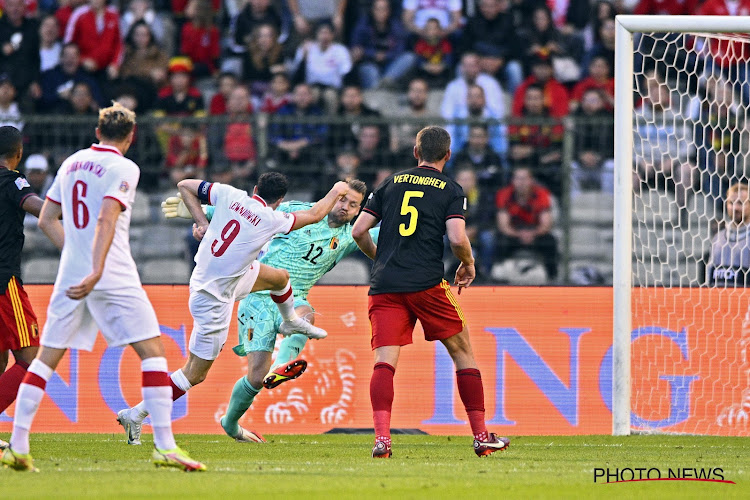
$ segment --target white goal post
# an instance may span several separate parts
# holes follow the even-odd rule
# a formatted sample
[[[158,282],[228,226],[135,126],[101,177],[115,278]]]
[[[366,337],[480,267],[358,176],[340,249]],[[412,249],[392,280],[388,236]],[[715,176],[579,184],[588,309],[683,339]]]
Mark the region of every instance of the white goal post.
[[[750,31],[750,16],[652,16],[618,15],[615,22],[615,163],[613,279],[613,314],[612,387],[613,435],[627,435],[631,433],[631,351],[633,284],[633,208],[634,136],[636,132],[634,126],[634,57],[638,49],[634,50],[634,34],[687,33],[721,37],[720,33],[741,33],[744,41],[748,41],[747,35]]]

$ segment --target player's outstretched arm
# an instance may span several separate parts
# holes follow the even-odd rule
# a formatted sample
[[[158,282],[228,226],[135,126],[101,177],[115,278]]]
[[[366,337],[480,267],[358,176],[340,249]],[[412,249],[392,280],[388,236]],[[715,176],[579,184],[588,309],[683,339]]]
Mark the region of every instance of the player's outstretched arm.
[[[320,221],[332,210],[336,202],[341,198],[346,195],[350,188],[346,182],[338,181],[324,198],[315,203],[312,207],[307,210],[294,212],[295,220],[291,230],[295,230]]]
[[[38,226],[60,251],[64,243],[64,230],[60,220],[62,216],[62,206],[49,200],[45,200],[39,214]]]
[[[97,221],[92,248],[92,272],[87,276],[77,285],[69,287],[65,294],[70,298],[76,300],[82,299],[88,295],[101,278],[104,269],[106,258],[113,240],[116,228],[117,220],[122,211],[122,206],[120,201],[110,198],[104,198]]]
[[[35,195],[30,195],[25,199],[21,208],[28,213],[38,218],[41,212],[44,202],[41,198]]]
[[[200,186],[203,181],[195,179],[186,179],[178,182],[178,188],[183,201],[188,210],[192,216],[198,227],[208,227],[208,221],[204,212],[203,211],[200,200],[198,197],[198,191]]]
[[[374,216],[366,212],[359,213],[359,215],[352,229],[352,236],[360,249],[363,253],[373,260],[375,259],[377,247],[370,233],[370,229],[374,227],[378,221]]]
[[[460,294],[462,289],[469,286],[474,279],[476,275],[471,245],[465,230],[465,220],[458,218],[450,218],[446,223],[446,233],[448,237],[453,254],[461,261],[456,273],[454,284],[459,286],[458,293]]]

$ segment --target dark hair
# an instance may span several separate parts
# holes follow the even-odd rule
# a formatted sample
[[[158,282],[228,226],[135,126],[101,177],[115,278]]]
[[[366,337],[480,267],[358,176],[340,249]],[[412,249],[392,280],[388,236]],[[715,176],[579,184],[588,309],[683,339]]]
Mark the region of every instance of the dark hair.
[[[416,138],[416,145],[418,158],[422,161],[433,163],[441,160],[449,153],[451,142],[450,136],[446,130],[437,126],[428,126],[419,131]]]
[[[135,48],[134,33],[136,29],[141,26],[145,26],[149,32],[150,40],[148,46],[149,47],[156,45],[156,42],[154,34],[151,28],[148,23],[141,19],[133,24],[127,34],[125,40],[126,45],[132,48]]]
[[[239,79],[235,73],[227,71],[221,71],[216,78],[217,82],[220,81],[225,78],[231,78],[236,81],[239,81]]]
[[[544,94],[544,87],[541,85],[537,83],[531,83],[526,87],[525,91],[532,90],[537,90],[543,94]]]
[[[12,126],[2,126],[0,129],[0,158],[8,158],[14,156],[22,147],[22,140],[23,140],[21,132],[16,128]]]
[[[364,198],[367,192],[367,188],[366,183],[362,181],[357,179],[348,179],[346,182],[351,189],[361,194]]]
[[[257,194],[269,204],[275,203],[286,195],[288,188],[288,181],[286,175],[276,172],[268,172],[261,175],[258,180],[257,186]]]

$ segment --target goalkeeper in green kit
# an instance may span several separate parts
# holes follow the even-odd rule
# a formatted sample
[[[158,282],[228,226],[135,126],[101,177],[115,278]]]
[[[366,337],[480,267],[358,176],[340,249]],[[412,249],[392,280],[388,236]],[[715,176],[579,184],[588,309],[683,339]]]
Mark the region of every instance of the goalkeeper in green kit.
[[[281,340],[276,360],[271,358],[282,319],[268,292],[255,292],[240,301],[238,309],[238,324],[239,344],[232,349],[237,355],[247,357],[249,373],[235,383],[226,415],[220,420],[225,433],[239,442],[264,442],[262,435],[238,426],[238,422],[263,387],[270,389],[300,376],[306,368],[307,362],[297,358],[309,338],[296,333]],[[351,234],[351,222],[359,213],[366,191],[366,185],[358,180],[349,180],[350,192],[340,200],[322,221],[286,235],[278,235],[271,241],[265,254],[259,259],[263,264],[288,270],[295,300],[294,305],[298,316],[312,322],[314,309],[307,300],[308,292],[324,274],[333,268],[344,257],[359,250]],[[190,217],[189,213],[182,213],[179,199],[172,198],[163,204],[166,217]],[[276,210],[290,212],[308,209],[312,204],[292,201],[283,203]],[[371,232],[376,242],[379,228],[373,228]],[[206,210],[209,221],[214,207],[209,206]]]

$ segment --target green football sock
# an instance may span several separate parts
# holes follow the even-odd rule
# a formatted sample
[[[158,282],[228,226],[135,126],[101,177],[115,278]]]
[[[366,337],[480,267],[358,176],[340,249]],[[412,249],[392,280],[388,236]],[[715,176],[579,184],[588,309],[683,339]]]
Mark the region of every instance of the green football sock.
[[[278,353],[272,368],[279,366],[284,365],[297,358],[306,344],[308,337],[302,334],[294,334],[283,338],[280,344]]]
[[[249,382],[246,377],[241,377],[235,384],[231,396],[229,405],[226,414],[221,420],[221,424],[225,431],[230,437],[234,437],[239,431],[238,424],[239,419],[242,417],[251,405],[255,396],[261,391],[252,386]]]

